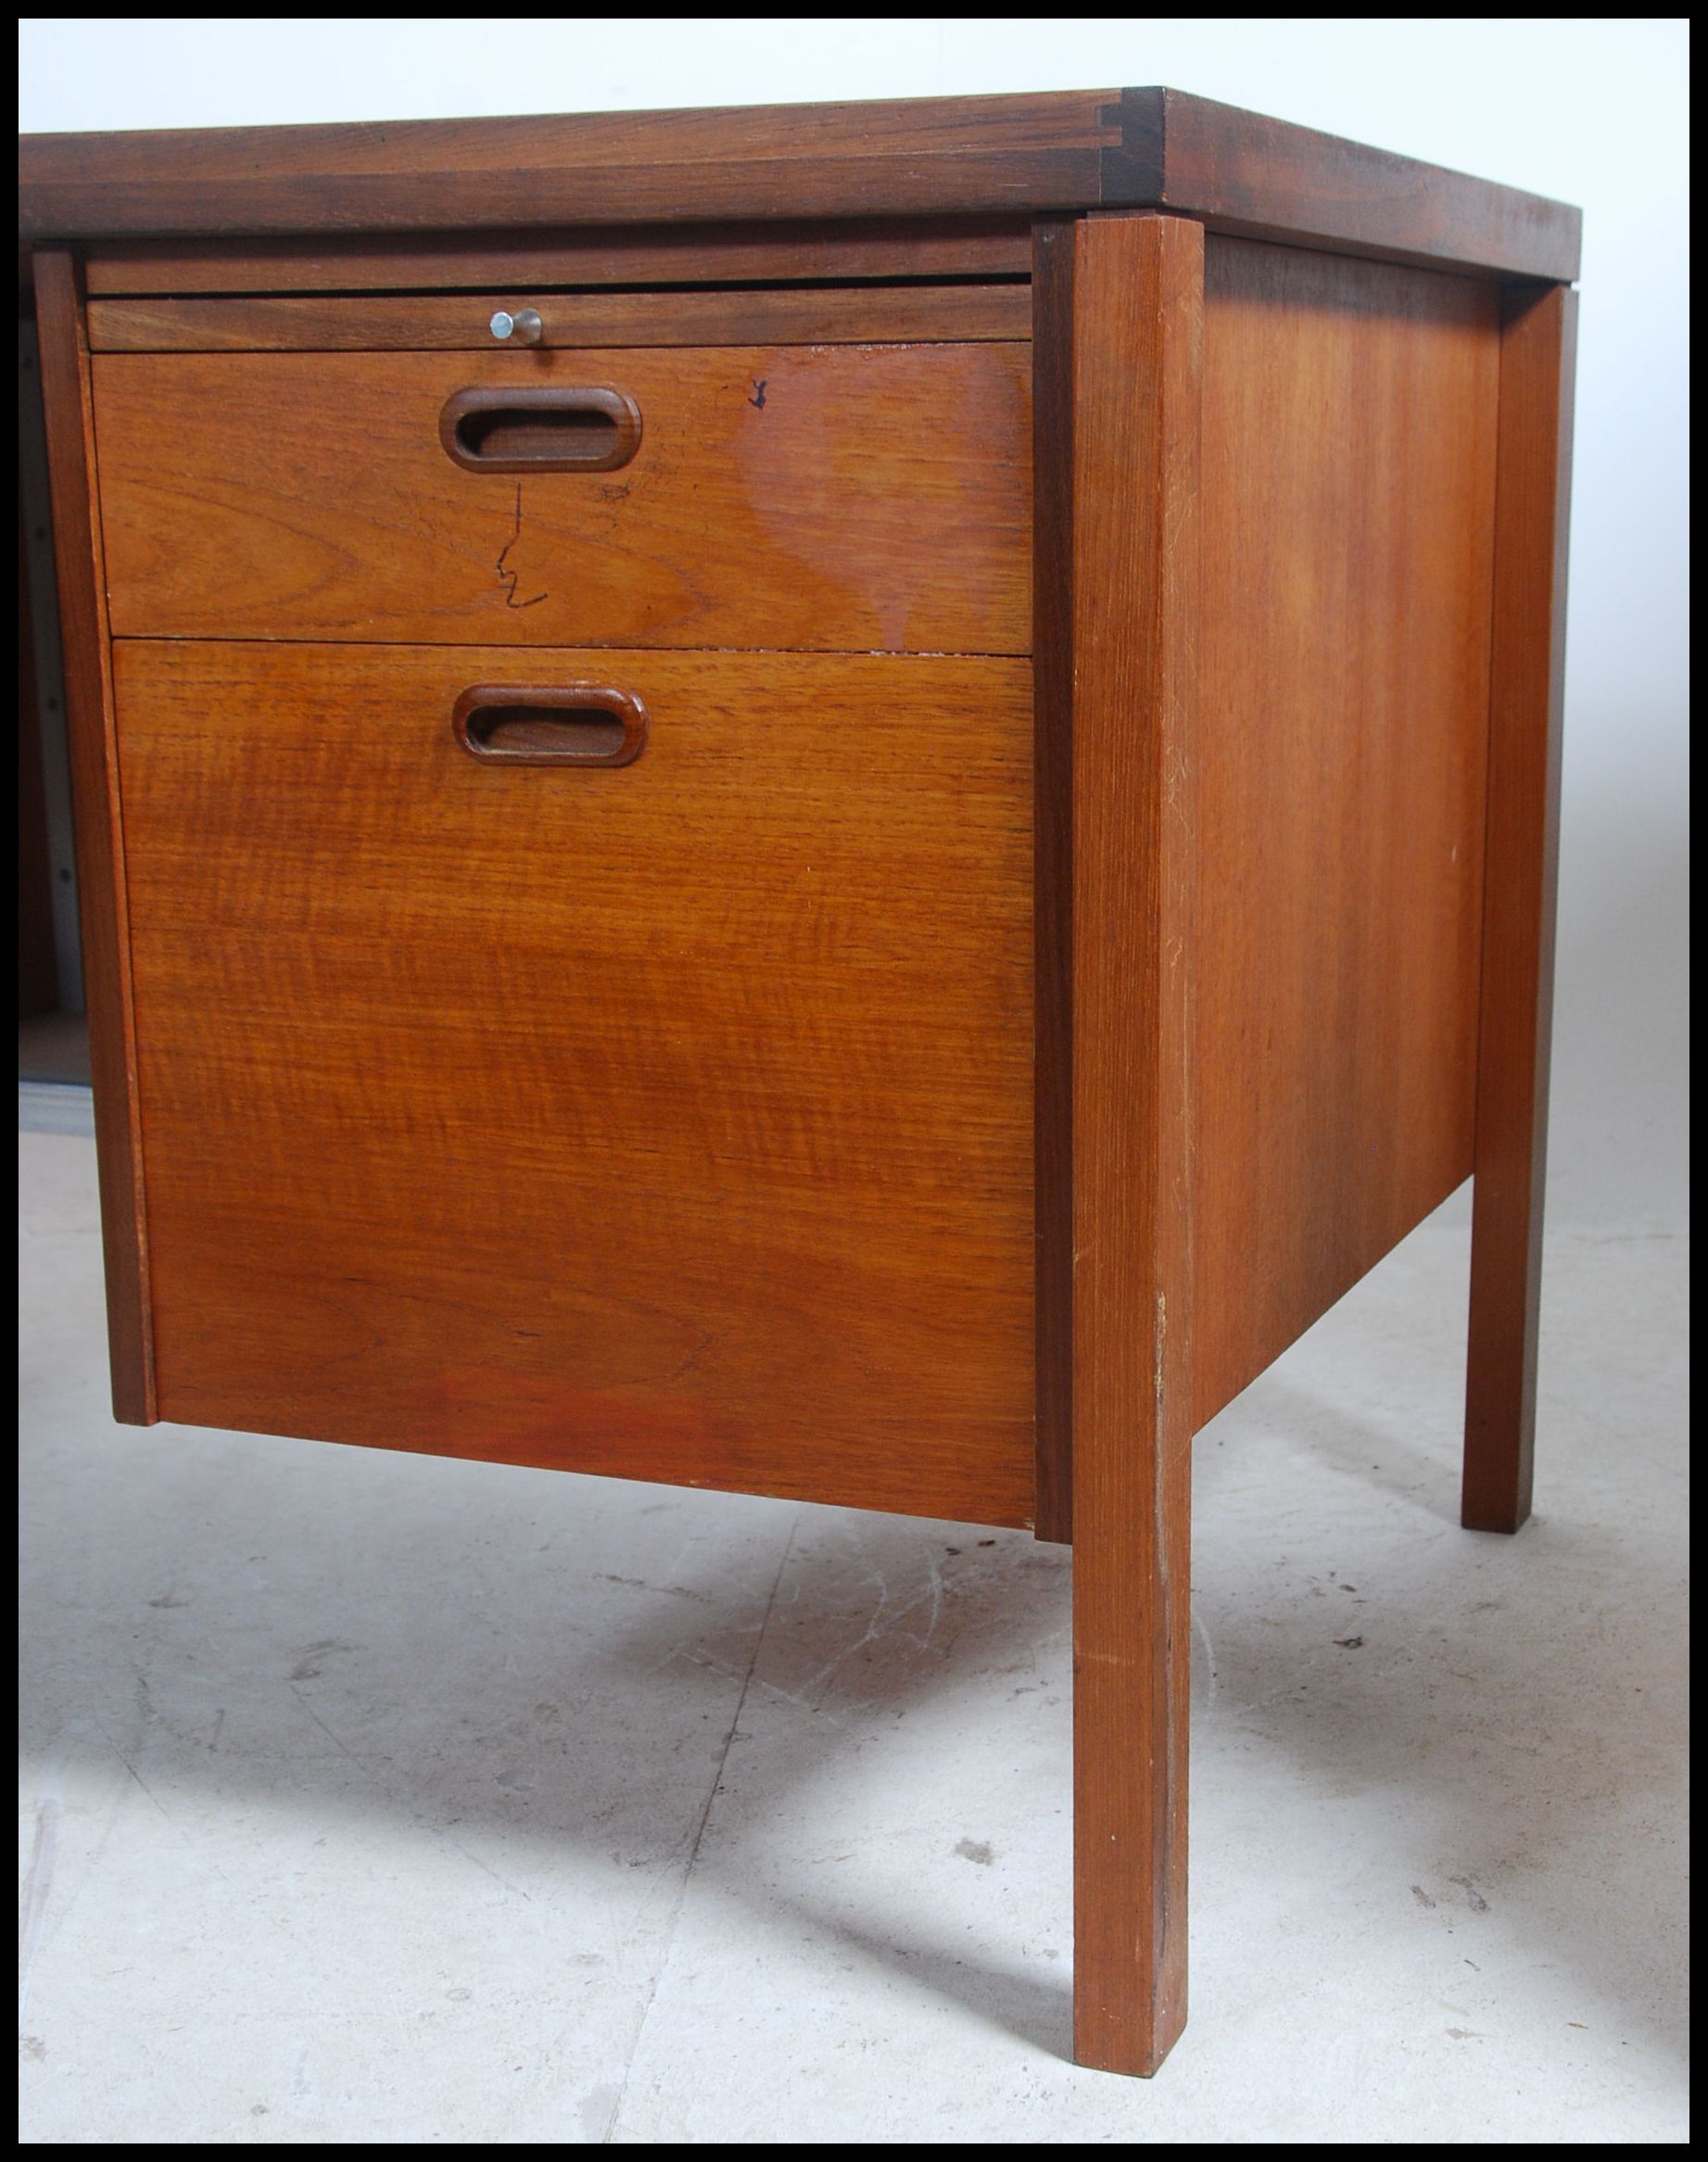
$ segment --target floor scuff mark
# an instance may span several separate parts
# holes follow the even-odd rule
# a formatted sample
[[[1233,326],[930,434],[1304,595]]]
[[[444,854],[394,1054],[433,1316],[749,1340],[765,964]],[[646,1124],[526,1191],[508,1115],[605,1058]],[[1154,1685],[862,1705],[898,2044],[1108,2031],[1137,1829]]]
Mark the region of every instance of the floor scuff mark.
[[[57,1855],[61,1804],[57,1796],[49,1795],[37,1802],[32,1852],[20,1895],[19,2018],[20,2029],[27,2010],[30,1972],[42,1941]]]

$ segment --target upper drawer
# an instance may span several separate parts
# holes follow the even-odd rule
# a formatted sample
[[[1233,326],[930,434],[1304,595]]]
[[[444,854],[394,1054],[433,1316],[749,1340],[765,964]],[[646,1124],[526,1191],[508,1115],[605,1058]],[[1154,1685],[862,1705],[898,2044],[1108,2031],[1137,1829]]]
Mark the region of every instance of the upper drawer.
[[[116,635],[1019,653],[1030,651],[1030,347],[1020,340],[958,343],[383,352],[97,353],[93,361],[99,489],[112,629]],[[639,443],[620,464],[564,469],[564,461],[631,449],[598,413],[584,425],[525,410],[455,428],[459,392],[497,409],[515,391],[613,393],[639,417]]]

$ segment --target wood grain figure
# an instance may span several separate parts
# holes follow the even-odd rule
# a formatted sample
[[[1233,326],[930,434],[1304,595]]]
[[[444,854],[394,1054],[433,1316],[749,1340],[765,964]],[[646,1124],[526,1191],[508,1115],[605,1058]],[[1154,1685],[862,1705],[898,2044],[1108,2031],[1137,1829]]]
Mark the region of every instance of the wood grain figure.
[[[1195,1194],[1197,1263],[1196,1423],[1207,1422],[1472,1171],[1499,339],[1497,296],[1483,283],[1211,236],[1207,247],[1203,605],[1222,634],[1204,643],[1197,834],[1206,909],[1199,933],[1199,1143]]]
[[[163,1415],[175,1419],[1021,1524],[1032,1498],[1030,668],[1024,662],[120,641],[115,646]],[[614,771],[477,764],[451,732],[461,694],[512,682],[614,685],[640,698],[651,719],[645,755]]]

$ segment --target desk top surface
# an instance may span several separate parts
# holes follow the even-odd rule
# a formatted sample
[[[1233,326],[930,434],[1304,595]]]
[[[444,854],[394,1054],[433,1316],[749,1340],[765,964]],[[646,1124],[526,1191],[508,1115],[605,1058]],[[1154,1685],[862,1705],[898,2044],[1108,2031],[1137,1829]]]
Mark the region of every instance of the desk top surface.
[[[322,125],[27,135],[19,137],[20,237],[25,244],[510,231],[687,221],[1014,215],[1151,207],[1179,212],[1222,230],[1464,271],[1559,282],[1577,275],[1580,212],[1560,203],[1169,89],[1149,88],[754,107]]]

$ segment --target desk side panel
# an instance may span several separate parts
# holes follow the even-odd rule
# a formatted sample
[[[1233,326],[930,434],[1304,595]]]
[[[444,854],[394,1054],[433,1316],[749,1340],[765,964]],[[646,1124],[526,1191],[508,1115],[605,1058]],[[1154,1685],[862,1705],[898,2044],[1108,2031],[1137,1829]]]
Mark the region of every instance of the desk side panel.
[[[1208,247],[1204,374],[1202,720],[1199,742],[1200,913],[1195,1410],[1201,1424],[1241,1390],[1472,1171],[1487,726],[1499,335],[1498,290],[1475,280],[1212,235]]]

